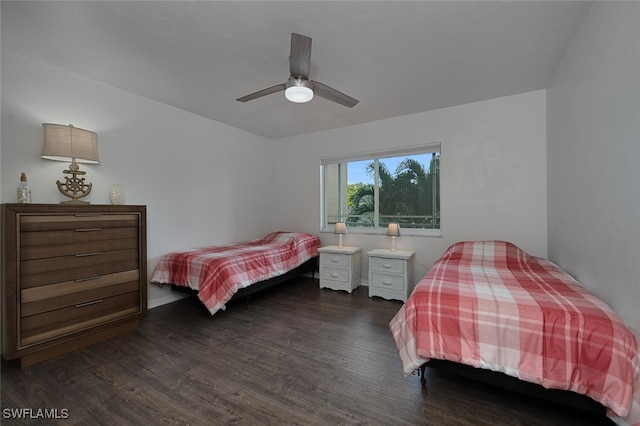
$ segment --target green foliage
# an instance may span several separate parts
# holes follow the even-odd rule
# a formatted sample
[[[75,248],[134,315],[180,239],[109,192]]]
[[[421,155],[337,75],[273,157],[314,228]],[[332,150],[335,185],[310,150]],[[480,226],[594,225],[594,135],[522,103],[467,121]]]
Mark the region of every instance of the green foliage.
[[[378,167],[380,222],[380,227],[386,227],[389,222],[399,222],[403,227],[422,228],[439,228],[439,213],[440,209],[439,190],[439,155],[432,157],[428,171],[416,160],[409,158],[399,163],[393,175],[382,161],[378,161]],[[347,200],[349,215],[347,222],[364,226],[373,224],[374,206],[374,184],[365,184],[360,182],[348,185]],[[375,174],[376,161],[367,164],[367,174],[373,178]]]
[[[360,182],[358,183],[348,185],[347,192],[347,204],[350,217],[346,220],[349,223],[373,224],[374,202],[374,188],[373,184],[365,184]],[[350,216],[364,216],[362,217],[354,218]]]

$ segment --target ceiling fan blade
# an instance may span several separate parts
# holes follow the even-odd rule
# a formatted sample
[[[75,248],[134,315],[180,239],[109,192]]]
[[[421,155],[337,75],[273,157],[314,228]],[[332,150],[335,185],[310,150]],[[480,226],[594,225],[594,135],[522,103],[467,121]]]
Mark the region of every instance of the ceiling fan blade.
[[[236,100],[240,102],[246,102],[258,98],[285,90],[285,84],[279,84],[250,94],[237,99]]]
[[[351,108],[358,104],[359,100],[351,97],[337,90],[316,81],[312,81],[315,95],[319,96],[328,100],[338,103],[347,107]]]
[[[306,80],[309,78],[310,68],[310,60],[312,39],[306,36],[294,33],[291,33],[291,40],[290,65],[290,75],[295,78],[300,78]]]

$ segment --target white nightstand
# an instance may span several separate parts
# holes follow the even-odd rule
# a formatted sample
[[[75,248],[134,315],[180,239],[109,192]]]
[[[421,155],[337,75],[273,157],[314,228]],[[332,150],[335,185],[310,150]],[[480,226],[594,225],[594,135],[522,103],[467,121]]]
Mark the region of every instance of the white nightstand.
[[[320,256],[320,288],[328,288],[336,290],[344,290],[350,293],[360,284],[361,276],[361,266],[360,262],[362,249],[359,247],[350,247],[326,246],[318,249]]]
[[[412,259],[415,253],[412,251],[392,251],[385,249],[379,249],[367,252],[369,259],[369,297],[378,296],[387,299],[398,299],[404,302],[412,291],[414,286],[413,277],[413,268]]]

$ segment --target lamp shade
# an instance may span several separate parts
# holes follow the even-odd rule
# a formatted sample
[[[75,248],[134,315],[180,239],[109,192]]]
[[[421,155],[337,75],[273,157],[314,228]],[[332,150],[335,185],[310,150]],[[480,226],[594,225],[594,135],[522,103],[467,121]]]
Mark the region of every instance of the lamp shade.
[[[59,161],[70,161],[74,159],[79,163],[98,164],[99,162],[97,147],[97,134],[91,131],[75,127],[71,125],[64,125],[47,123],[43,123],[44,131],[44,143],[41,157],[47,159]]]
[[[398,223],[392,223],[394,222],[388,224],[388,226],[386,235],[395,237],[400,236],[400,227]]]
[[[335,224],[334,234],[338,234],[342,235],[343,234],[347,234],[347,228],[345,223],[343,222],[339,222]]]

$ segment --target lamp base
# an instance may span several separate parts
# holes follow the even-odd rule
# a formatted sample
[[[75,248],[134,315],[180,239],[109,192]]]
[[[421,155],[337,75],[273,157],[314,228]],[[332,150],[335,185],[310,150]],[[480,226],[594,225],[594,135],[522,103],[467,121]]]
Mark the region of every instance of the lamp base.
[[[65,182],[63,183],[59,181],[56,182],[59,192],[72,199],[61,203],[82,204],[90,204],[87,202],[78,200],[90,194],[92,187],[92,183],[86,183],[84,177],[78,177],[78,175],[82,176],[86,174],[85,170],[81,172],[74,158],[68,170],[64,170],[63,173],[71,175],[71,177],[65,175]]]
[[[396,237],[394,236],[391,237],[392,241],[392,246],[390,250],[391,252],[395,252],[397,251],[396,246]]]

